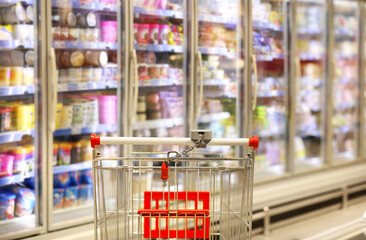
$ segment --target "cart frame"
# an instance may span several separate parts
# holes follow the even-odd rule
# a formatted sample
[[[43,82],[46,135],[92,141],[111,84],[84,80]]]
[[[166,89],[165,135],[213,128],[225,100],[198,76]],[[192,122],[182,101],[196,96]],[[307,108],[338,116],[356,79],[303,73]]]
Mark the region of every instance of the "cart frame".
[[[258,146],[258,137],[229,139],[211,139],[211,132],[198,130],[191,133],[191,138],[126,138],[98,137],[93,134],[91,138],[91,144],[93,148],[94,230],[96,239],[127,239],[160,239],[164,238],[205,239],[217,239],[217,235],[222,239],[251,239],[253,183],[255,152]],[[168,157],[145,157],[103,158],[95,147],[100,144],[170,145],[192,145],[192,141],[195,145],[180,153],[172,151],[164,154]],[[194,148],[204,148],[208,145],[248,146],[250,150],[245,158],[226,158],[221,156],[209,157],[184,157]],[[146,166],[152,162],[157,163],[162,166]],[[157,176],[161,178],[163,184],[159,185]],[[151,190],[142,192],[146,188]]]

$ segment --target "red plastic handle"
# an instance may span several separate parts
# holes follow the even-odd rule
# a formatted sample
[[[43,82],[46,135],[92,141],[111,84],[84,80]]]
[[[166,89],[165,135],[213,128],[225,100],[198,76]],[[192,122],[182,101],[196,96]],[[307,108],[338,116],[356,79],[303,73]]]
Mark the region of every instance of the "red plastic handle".
[[[249,146],[256,150],[257,148],[258,150],[259,140],[259,139],[257,135],[252,136],[254,137],[249,138]]]
[[[91,141],[91,147],[94,148],[96,147],[94,146],[100,145],[100,136],[98,136],[95,134],[91,134],[90,143]]]

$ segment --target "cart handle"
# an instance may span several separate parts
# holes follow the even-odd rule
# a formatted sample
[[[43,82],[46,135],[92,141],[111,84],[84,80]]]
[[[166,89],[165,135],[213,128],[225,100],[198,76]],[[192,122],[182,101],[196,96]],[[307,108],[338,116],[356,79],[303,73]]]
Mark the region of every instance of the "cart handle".
[[[103,144],[118,144],[122,145],[126,144],[131,145],[191,145],[193,141],[189,138],[181,138],[159,137],[100,137],[95,134],[91,134],[91,138],[90,139],[92,148],[95,148],[95,146]],[[254,149],[258,149],[259,140],[258,136],[254,136],[250,138],[213,138],[207,145],[218,145],[223,146],[221,145],[238,146],[248,146]]]

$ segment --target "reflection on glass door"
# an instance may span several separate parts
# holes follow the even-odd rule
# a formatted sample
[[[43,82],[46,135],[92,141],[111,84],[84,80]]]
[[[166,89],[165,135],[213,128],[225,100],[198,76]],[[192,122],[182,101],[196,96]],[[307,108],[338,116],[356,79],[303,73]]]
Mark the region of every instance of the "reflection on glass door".
[[[359,100],[359,87],[360,83],[359,74],[359,43],[359,26],[358,22],[359,16],[359,2],[338,1],[334,1],[334,37],[335,41],[334,46],[334,69],[333,92],[333,117],[332,121],[333,127],[333,155],[334,161],[341,161],[352,160],[357,157],[359,121],[358,116]]]
[[[239,137],[239,127],[241,123],[238,118],[238,113],[240,99],[245,97],[238,95],[238,90],[240,82],[244,78],[243,73],[244,65],[242,53],[243,49],[242,38],[244,30],[240,22],[243,13],[239,10],[244,8],[240,1],[198,0],[198,54],[197,58],[198,70],[197,82],[199,107],[197,115],[198,129],[210,129],[213,133],[213,137]],[[227,146],[208,147],[208,152],[219,152],[225,155],[235,155],[235,148]],[[203,87],[202,95],[199,93]]]
[[[41,117],[36,114],[40,113],[37,103],[41,100],[41,96],[34,84],[38,84],[38,66],[37,43],[38,39],[33,39],[36,35],[38,19],[37,1],[23,1],[1,0],[0,5],[0,12],[2,17],[0,21],[0,126],[0,236],[10,240],[9,234],[16,235],[20,231],[26,231],[36,227],[41,223],[36,220],[39,216],[40,188],[39,168],[42,164],[40,163],[38,141],[38,131],[35,127],[40,126]]]
[[[261,141],[256,157],[256,178],[259,179],[282,174],[284,170],[285,150],[285,104],[286,94],[285,89],[286,85],[285,78],[285,60],[284,56],[285,50],[285,44],[284,39],[286,30],[284,27],[285,15],[285,6],[284,2],[278,1],[265,1],[253,0],[252,20],[253,30],[253,43],[254,67],[253,86],[257,86],[253,90],[256,103],[256,107],[253,113],[252,126],[254,134],[258,135]]]
[[[130,99],[131,102],[137,101],[133,110],[136,114],[135,120],[132,123],[133,136],[140,137],[183,137],[185,134],[184,129],[185,119],[183,94],[184,64],[185,41],[184,30],[184,23],[183,18],[185,9],[183,0],[176,1],[133,1],[133,32],[134,48],[136,52],[136,61],[132,64],[137,64],[137,72],[133,78],[138,78],[138,97],[134,99]],[[170,149],[170,147],[164,146],[135,146],[133,151],[144,152],[159,152]],[[131,68],[132,72],[136,66],[132,66]],[[130,118],[133,118],[133,114],[131,114]]]
[[[294,98],[296,101],[296,128],[295,145],[295,171],[303,171],[312,168],[321,166],[323,162],[322,155],[322,150],[324,139],[323,132],[323,128],[325,104],[324,94],[325,78],[325,43],[326,39],[325,14],[325,1],[300,1],[297,3],[296,16],[297,38],[296,73],[296,92]]]
[[[92,158],[89,140],[91,132],[103,136],[116,136],[118,131],[117,90],[117,81],[119,77],[119,69],[117,65],[117,58],[123,54],[117,54],[118,46],[118,34],[120,26],[117,20],[117,9],[118,5],[116,0],[106,1],[102,0],[90,1],[52,0],[52,45],[56,52],[55,56],[57,65],[58,74],[55,78],[57,82],[57,102],[53,107],[55,111],[55,130],[53,134],[52,159],[49,160],[53,167],[53,187],[51,195],[53,200],[53,224],[63,222],[69,223],[79,217],[92,217],[92,198],[93,194],[92,187]],[[101,155],[111,157],[116,156],[117,152],[116,146],[100,146]]]

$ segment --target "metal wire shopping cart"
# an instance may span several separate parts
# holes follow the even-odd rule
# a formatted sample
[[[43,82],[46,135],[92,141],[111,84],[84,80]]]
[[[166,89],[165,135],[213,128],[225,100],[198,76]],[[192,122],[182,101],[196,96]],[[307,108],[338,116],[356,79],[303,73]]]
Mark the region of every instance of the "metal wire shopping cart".
[[[186,239],[251,239],[253,175],[255,152],[258,146],[258,137],[229,139],[217,138],[211,140],[211,131],[196,131],[191,132],[191,138],[137,138],[115,137],[99,137],[93,134],[91,140],[93,151],[94,197],[95,231],[95,239],[169,239],[173,238]],[[166,153],[165,157],[151,157],[135,154],[129,157],[119,158],[103,158],[94,147],[100,144],[166,145],[190,146],[181,153],[174,151]],[[250,146],[250,150],[246,157],[240,158],[227,158],[217,155],[187,155],[195,148],[205,148],[208,145]]]

